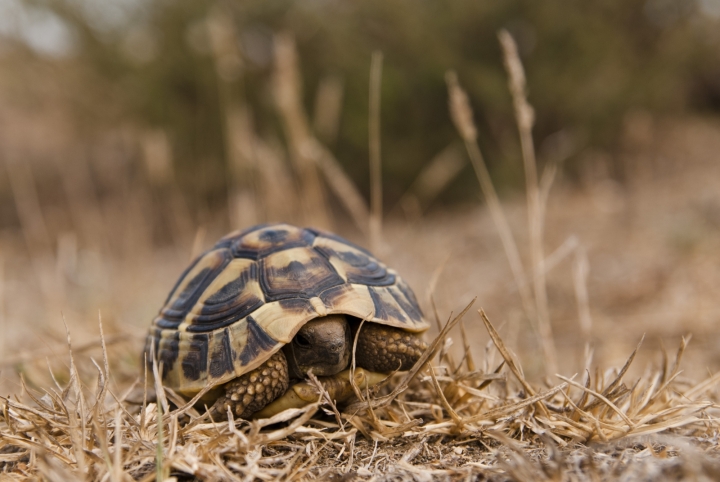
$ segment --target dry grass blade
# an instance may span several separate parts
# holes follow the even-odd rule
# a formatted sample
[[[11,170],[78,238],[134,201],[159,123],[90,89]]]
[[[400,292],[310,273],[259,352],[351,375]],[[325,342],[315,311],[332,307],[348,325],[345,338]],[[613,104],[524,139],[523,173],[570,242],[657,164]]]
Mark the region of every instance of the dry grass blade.
[[[104,402],[105,396],[108,388],[107,385],[109,381],[110,372],[108,356],[102,322],[102,316],[100,312],[98,312],[98,321],[103,359],[103,370],[98,369],[99,374],[98,381],[98,386],[97,395],[94,407],[90,410],[94,412],[96,407],[97,407]]]
[[[159,405],[161,405],[163,409],[163,413],[169,413],[169,406],[164,389],[162,385],[162,374],[163,366],[158,364],[154,351],[154,344],[151,344],[150,357],[152,361],[152,368],[155,393]]]
[[[477,133],[474,123],[469,100],[464,90],[460,86],[455,72],[447,72],[446,77],[449,94],[449,109],[456,128],[465,142],[466,148],[480,185],[490,213],[497,229],[517,287],[519,292],[524,310],[529,319],[535,320],[532,293],[524,282],[524,270],[518,248],[481,152],[477,143]]]
[[[664,392],[667,388],[675,379],[680,373],[679,367],[688,344],[689,338],[682,337],[680,345],[677,352],[674,364],[669,376],[665,373],[666,378],[661,386],[657,391],[652,397],[651,400],[654,399]]]
[[[344,85],[343,80],[336,76],[327,76],[320,81],[316,92],[313,125],[314,130],[322,141],[330,145],[336,140],[342,108]]]
[[[364,409],[381,407],[387,405],[392,401],[401,393],[407,389],[408,385],[435,355],[438,349],[445,340],[449,332],[470,309],[477,299],[475,297],[465,308],[461,313],[449,321],[414,365],[405,375],[396,388],[388,395],[374,400],[361,402],[350,405],[347,410],[349,412],[356,412]]]
[[[480,315],[493,342],[503,358],[508,367],[530,396],[535,396],[535,391],[525,379],[521,371],[515,362],[514,358],[506,347],[503,341],[483,310],[477,310]]]
[[[603,392],[605,394],[611,393],[621,382],[623,377],[626,373],[633,361],[644,340],[645,336],[643,335],[636,347],[628,358],[628,359],[621,369],[617,376]]]
[[[699,383],[683,394],[684,397],[690,400],[694,400],[698,396],[706,392],[712,388],[720,382],[720,371],[711,377],[704,381]]]
[[[635,424],[628,418],[626,414],[611,401],[600,393],[595,391],[580,384],[566,377],[559,375],[555,375],[560,379],[575,387],[588,393],[604,403],[622,418],[625,423],[627,424],[629,429],[635,428]]]
[[[540,402],[550,398],[566,388],[567,384],[561,384],[551,389],[511,405],[503,406],[497,408],[478,415],[467,420],[467,422],[473,422],[483,420],[496,420],[499,418],[508,416],[514,412],[515,412],[531,405],[537,404],[539,406],[543,406]]]
[[[410,218],[419,217],[459,174],[465,166],[467,161],[458,145],[454,143],[448,146],[432,158],[417,176],[411,185],[392,210],[393,214],[401,208]]]
[[[507,31],[501,30],[498,35],[502,47],[506,69],[509,76],[509,87],[513,100],[521,144],[525,174],[531,257],[533,265],[534,295],[537,320],[546,366],[546,371],[549,376],[557,371],[556,351],[549,316],[546,281],[545,276],[543,238],[543,208],[538,180],[537,167],[532,131],[534,120],[534,112],[527,99],[525,73],[514,40]],[[548,191],[551,182],[547,181]],[[554,175],[547,178],[552,179]]]
[[[275,64],[274,89],[275,98],[290,144],[293,162],[301,184],[301,199],[304,215],[308,221],[316,226],[326,228],[330,226],[330,221],[324,189],[320,181],[315,162],[309,155],[307,144],[312,139],[307,117],[302,104],[302,89],[299,65],[294,39],[289,33],[277,34],[274,41]]]
[[[313,141],[308,144],[308,149],[312,151],[311,157],[315,159],[328,185],[334,194],[340,201],[350,215],[356,226],[363,234],[368,234],[370,215],[365,200],[353,182],[342,168],[339,162],[329,150],[316,141]]]
[[[589,273],[589,264],[586,251],[581,246],[577,245],[575,249],[575,256],[573,264],[573,286],[578,309],[578,316],[581,330],[586,340],[586,344],[589,340],[592,327],[592,319],[590,311],[589,296],[587,286],[587,281]]]
[[[467,370],[471,373],[475,371],[476,369],[475,363],[472,354],[472,348],[470,344],[470,341],[466,332],[464,323],[461,319],[460,323],[460,327],[464,350],[465,355],[465,359]]]
[[[458,430],[462,429],[464,423],[462,419],[453,408],[448,401],[435,375],[434,371],[431,366],[429,370],[433,385],[439,398],[441,403],[447,412],[451,417],[457,426]]]

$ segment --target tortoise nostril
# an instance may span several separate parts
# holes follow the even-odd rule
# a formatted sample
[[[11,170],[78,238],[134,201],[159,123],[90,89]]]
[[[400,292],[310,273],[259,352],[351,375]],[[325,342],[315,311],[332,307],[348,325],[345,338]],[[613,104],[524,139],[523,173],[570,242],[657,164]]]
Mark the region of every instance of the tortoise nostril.
[[[311,345],[310,341],[305,337],[301,334],[297,334],[294,339],[295,344],[303,348],[309,348]]]

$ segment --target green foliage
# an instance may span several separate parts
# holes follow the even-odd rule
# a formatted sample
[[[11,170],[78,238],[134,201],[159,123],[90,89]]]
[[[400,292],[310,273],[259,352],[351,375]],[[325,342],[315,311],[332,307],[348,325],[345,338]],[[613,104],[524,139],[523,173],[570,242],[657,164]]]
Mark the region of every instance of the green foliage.
[[[492,170],[504,181],[517,184],[521,172],[514,121],[496,33],[506,27],[518,42],[528,76],[529,98],[537,113],[535,134],[540,153],[547,137],[560,130],[571,131],[582,147],[613,148],[617,145],[625,113],[639,108],[660,114],[685,109],[691,100],[703,106],[703,89],[715,93],[708,63],[717,65],[718,55],[708,40],[711,20],[701,16],[690,1],[682,7],[660,0],[609,0],[601,2],[535,1],[529,0],[436,2],[412,0],[347,2],[334,0],[296,1],[227,1],[222,4],[233,17],[244,64],[241,81],[234,84],[252,108],[257,131],[264,137],[281,137],[271,86],[273,32],[292,31],[299,49],[307,110],[311,113],[319,80],[333,74],[344,81],[344,99],[338,139],[331,147],[353,179],[367,192],[367,125],[370,52],[378,49],[384,52],[382,99],[383,164],[387,199],[396,200],[427,161],[457,137],[448,115],[444,73],[454,68],[473,101],[483,147]],[[44,5],[54,9],[75,28],[78,57],[104,79],[124,114],[146,125],[165,127],[171,135],[179,175],[191,192],[206,197],[223,191],[225,175],[222,120],[218,83],[203,23],[215,0],[148,0],[129,10],[123,23],[99,28],[73,0],[45,0]]]

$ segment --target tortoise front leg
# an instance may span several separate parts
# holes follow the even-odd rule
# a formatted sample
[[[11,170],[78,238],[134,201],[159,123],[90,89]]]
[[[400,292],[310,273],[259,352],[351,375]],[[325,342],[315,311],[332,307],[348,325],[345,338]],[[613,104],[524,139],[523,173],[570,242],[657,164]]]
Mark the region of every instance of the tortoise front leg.
[[[358,337],[355,357],[357,366],[375,372],[389,373],[396,370],[405,371],[411,368],[427,348],[427,344],[422,339],[422,334],[408,332],[404,330],[371,322],[362,324]]]
[[[223,418],[227,417],[227,411],[229,407],[235,415],[241,418],[248,418],[280,396],[287,390],[289,383],[288,367],[286,359],[282,351],[278,351],[269,359],[257,368],[227,383],[223,387],[225,393],[216,401],[211,409],[211,413]]]

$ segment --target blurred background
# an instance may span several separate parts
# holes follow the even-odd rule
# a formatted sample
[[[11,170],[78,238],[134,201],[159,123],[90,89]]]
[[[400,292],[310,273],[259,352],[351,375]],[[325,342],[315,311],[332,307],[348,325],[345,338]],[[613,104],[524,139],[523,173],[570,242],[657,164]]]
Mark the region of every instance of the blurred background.
[[[550,310],[559,353],[569,355],[569,372],[583,365],[586,340],[595,348],[595,362],[616,363],[626,357],[644,332],[650,346],[676,345],[681,335],[695,333],[694,368],[718,369],[716,333],[720,213],[720,1],[628,0],[576,3],[561,0],[486,2],[367,1],[71,0],[0,0],[0,359],[3,381],[17,387],[16,371],[32,383],[45,369],[45,358],[66,356],[64,317],[78,347],[96,355],[99,313],[109,342],[123,347],[115,361],[135,370],[145,329],[186,264],[227,231],[262,222],[283,221],[332,229],[362,245],[369,246],[370,153],[368,136],[370,67],[373,52],[382,52],[381,115],[383,230],[377,252],[408,279],[431,314],[430,286],[441,320],[475,296],[533,372],[541,352],[522,312],[512,276],[468,158],[448,113],[446,71],[454,70],[472,102],[481,148],[527,265],[529,259],[521,150],[497,32],[506,28],[516,41],[527,74],[539,168],[559,165],[545,220]],[[488,338],[473,315],[469,330],[480,354]]]

